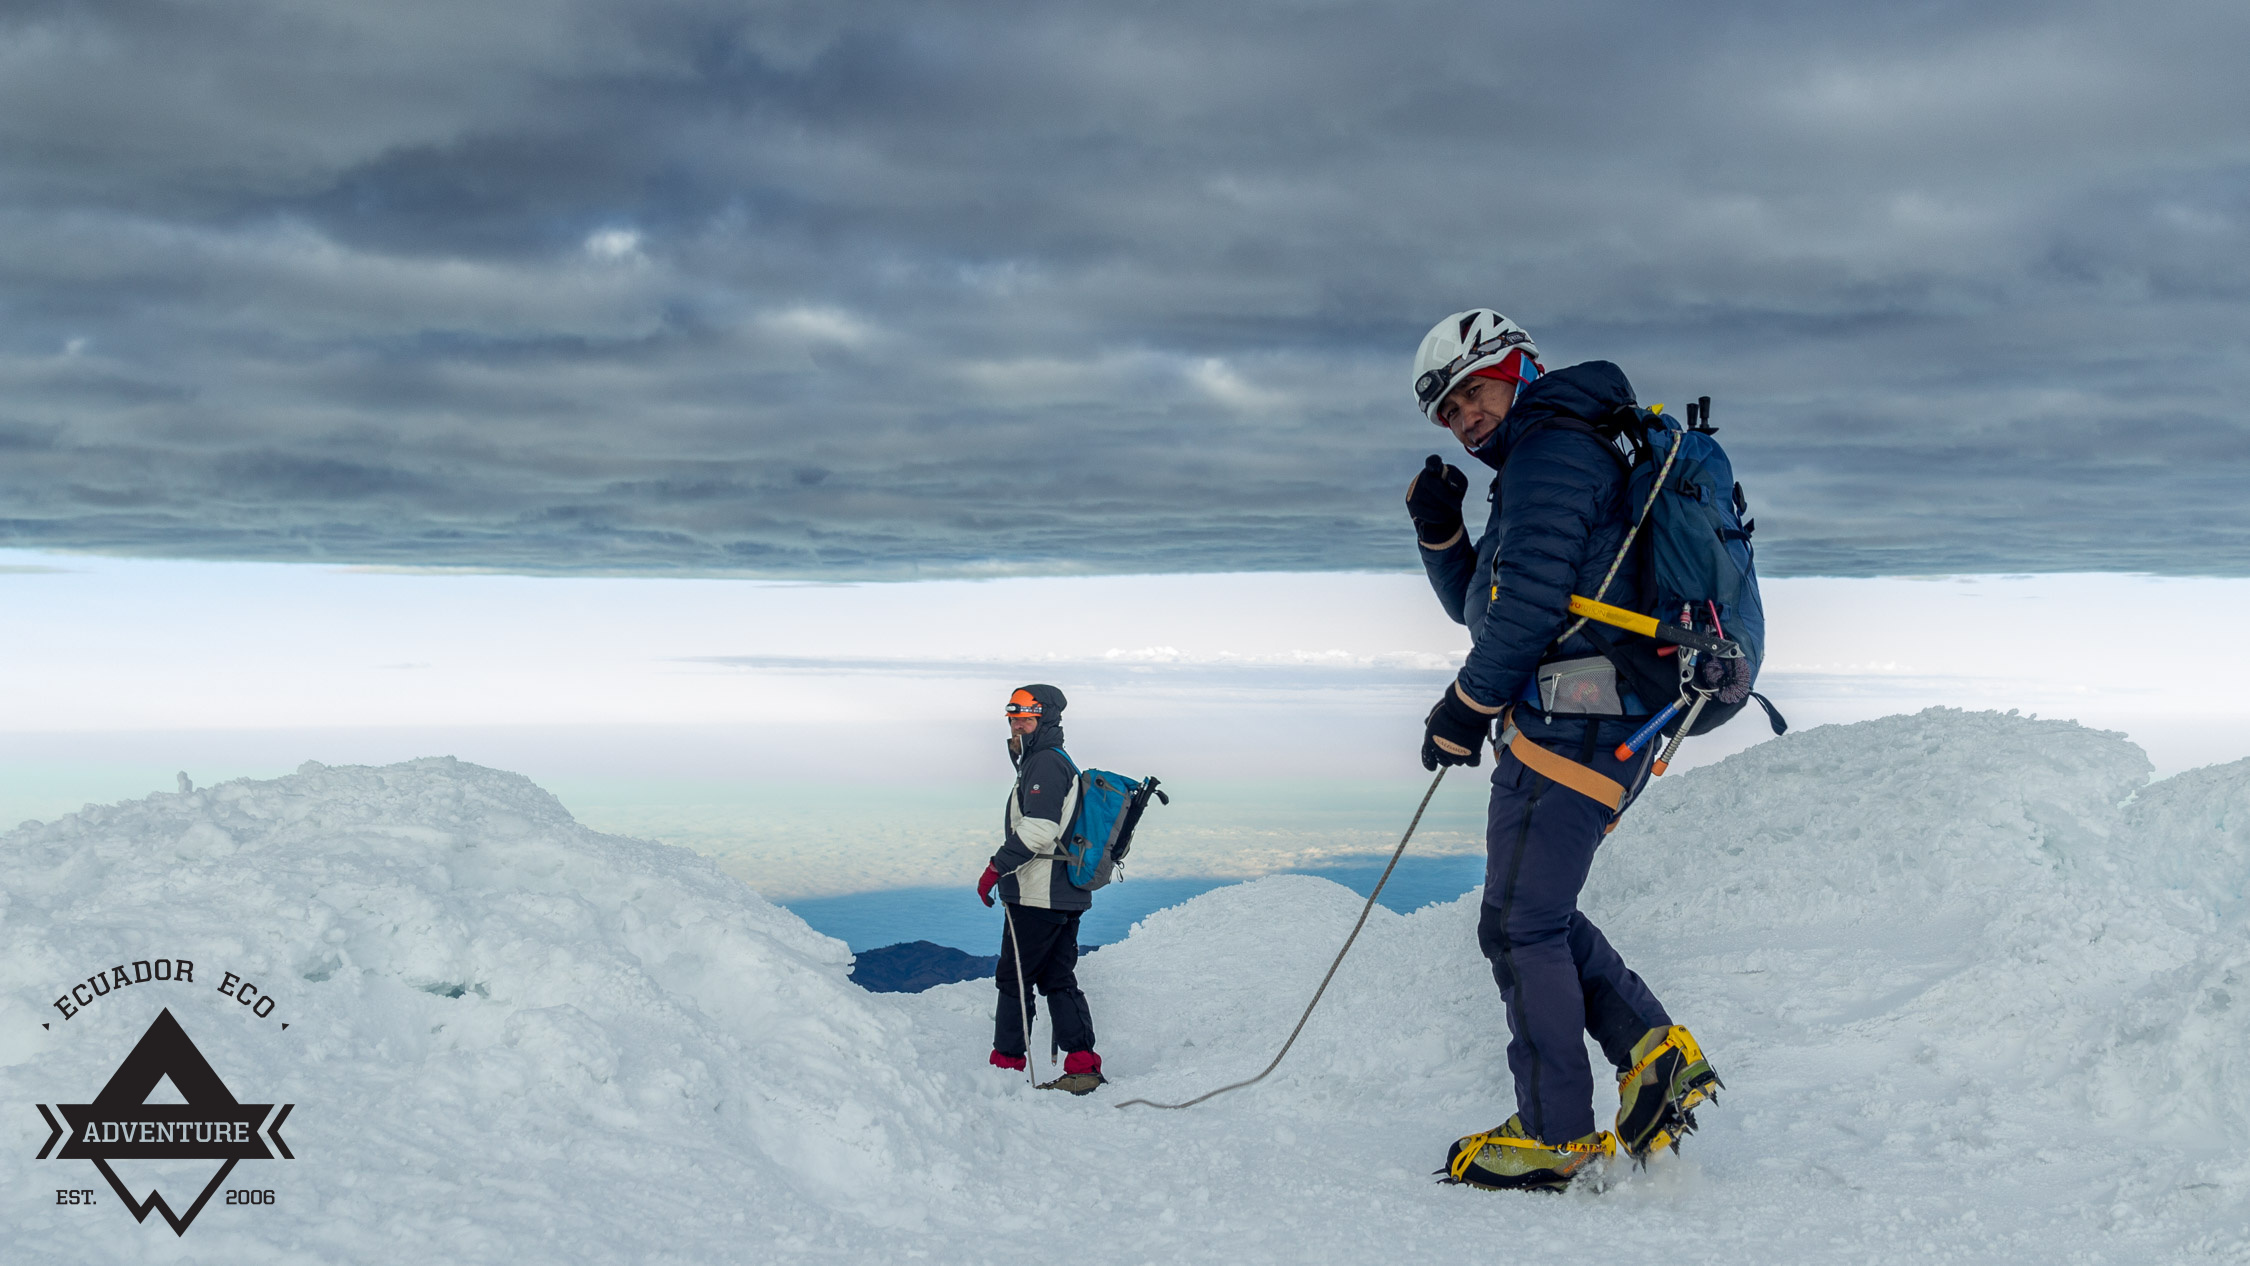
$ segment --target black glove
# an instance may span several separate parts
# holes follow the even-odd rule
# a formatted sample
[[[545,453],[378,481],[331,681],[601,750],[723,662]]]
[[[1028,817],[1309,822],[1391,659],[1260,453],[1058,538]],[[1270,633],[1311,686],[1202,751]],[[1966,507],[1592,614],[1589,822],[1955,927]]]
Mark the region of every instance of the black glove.
[[[1453,684],[1449,683],[1444,695],[1427,716],[1425,737],[1422,749],[1422,765],[1427,770],[1435,771],[1440,765],[1477,767],[1481,761],[1481,750],[1490,730],[1492,717],[1469,706]]]
[[[1468,482],[1463,472],[1432,454],[1409,486],[1406,503],[1419,540],[1426,546],[1436,547],[1449,541],[1464,530],[1462,506]]]

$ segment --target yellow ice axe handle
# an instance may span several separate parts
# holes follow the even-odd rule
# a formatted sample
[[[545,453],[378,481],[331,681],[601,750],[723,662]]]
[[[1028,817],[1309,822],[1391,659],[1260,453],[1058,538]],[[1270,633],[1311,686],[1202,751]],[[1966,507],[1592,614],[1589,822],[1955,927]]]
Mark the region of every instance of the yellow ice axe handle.
[[[1569,601],[1570,613],[1664,642],[1723,658],[1740,658],[1743,653],[1738,644],[1707,632],[1661,621],[1649,616],[1603,603],[1574,594]]]

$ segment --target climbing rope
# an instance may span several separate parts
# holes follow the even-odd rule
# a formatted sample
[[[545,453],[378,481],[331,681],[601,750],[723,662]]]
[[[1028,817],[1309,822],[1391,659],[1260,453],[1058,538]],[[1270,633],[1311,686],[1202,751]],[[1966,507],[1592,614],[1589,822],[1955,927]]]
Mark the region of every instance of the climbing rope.
[[[1384,871],[1367,900],[1353,928],[1286,1042],[1266,1068],[1252,1078],[1216,1089],[1182,1103],[1158,1103],[1144,1099],[1133,1099],[1114,1105],[1119,1108],[1141,1105],[1170,1110],[1189,1108],[1229,1091],[1246,1087],[1261,1081],[1276,1068],[1292,1047],[1365,923],[1379,895],[1399,861],[1439,784],[1450,767],[1441,767],[1430,785]]]

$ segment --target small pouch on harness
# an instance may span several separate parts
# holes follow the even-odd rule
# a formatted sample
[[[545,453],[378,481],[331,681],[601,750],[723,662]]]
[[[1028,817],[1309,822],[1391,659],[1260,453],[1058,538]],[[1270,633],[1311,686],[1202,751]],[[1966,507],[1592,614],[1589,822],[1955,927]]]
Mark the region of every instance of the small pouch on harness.
[[[1606,658],[1600,655],[1547,662],[1536,669],[1536,680],[1541,710],[1550,715],[1622,716],[1625,712],[1620,694],[1615,666]]]

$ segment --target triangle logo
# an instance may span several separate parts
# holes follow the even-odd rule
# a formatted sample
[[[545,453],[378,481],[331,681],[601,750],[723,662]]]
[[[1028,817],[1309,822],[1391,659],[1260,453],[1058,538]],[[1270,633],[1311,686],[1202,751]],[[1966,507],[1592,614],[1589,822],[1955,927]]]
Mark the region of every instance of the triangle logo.
[[[160,1212],[177,1236],[183,1234],[241,1160],[275,1159],[268,1138],[284,1159],[294,1159],[277,1131],[293,1105],[284,1105],[270,1127],[265,1124],[274,1104],[241,1104],[167,1009],[161,1012],[89,1104],[55,1104],[67,1125],[56,1125],[43,1104],[41,1110],[55,1130],[41,1158],[68,1132],[56,1159],[89,1159],[139,1222],[151,1212]],[[152,1187],[146,1199],[136,1199],[109,1162],[139,1160],[207,1160],[220,1162],[183,1212],[176,1212],[162,1190]]]

